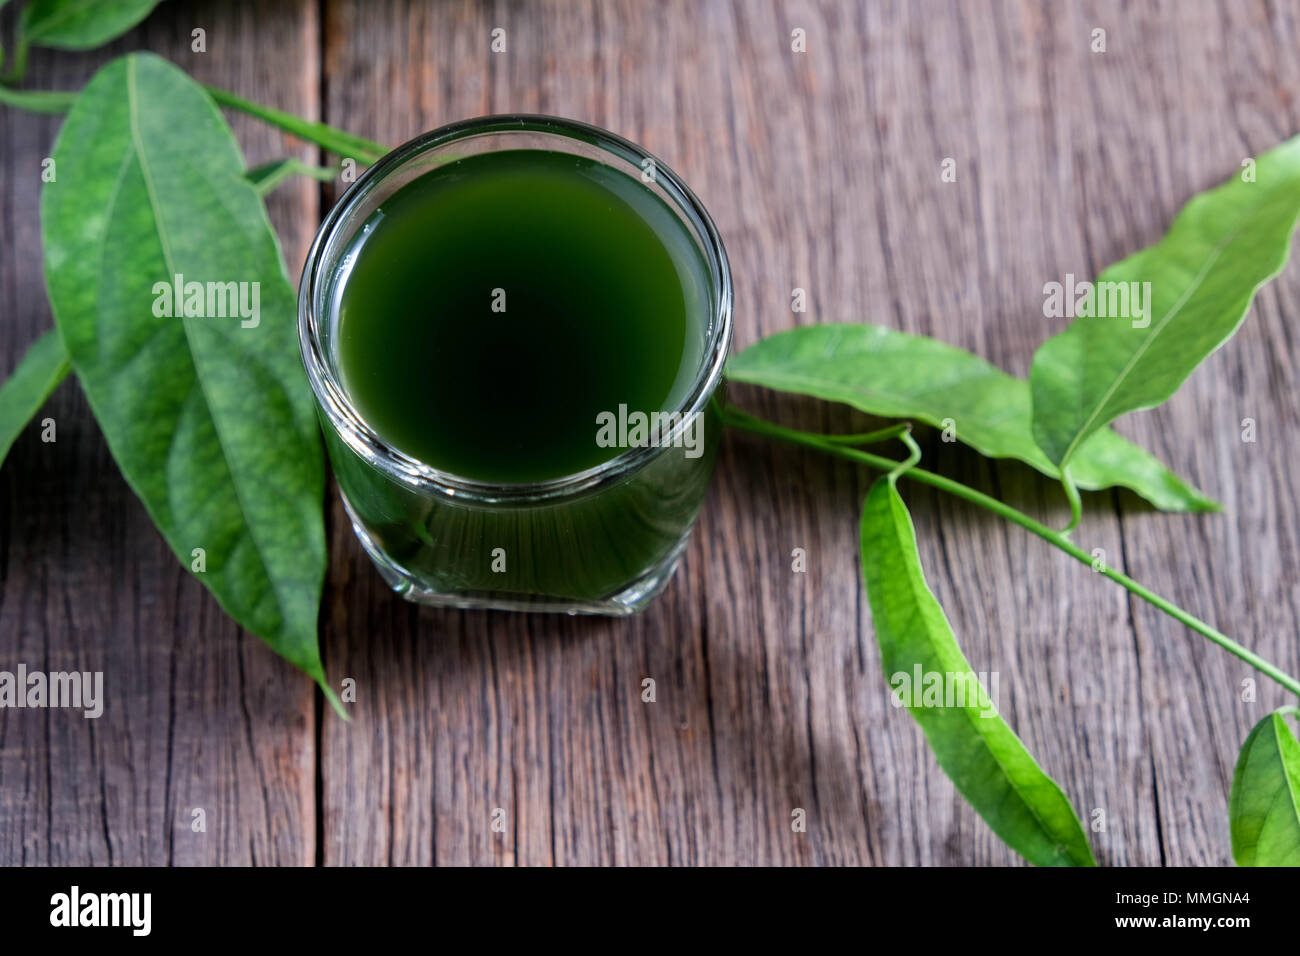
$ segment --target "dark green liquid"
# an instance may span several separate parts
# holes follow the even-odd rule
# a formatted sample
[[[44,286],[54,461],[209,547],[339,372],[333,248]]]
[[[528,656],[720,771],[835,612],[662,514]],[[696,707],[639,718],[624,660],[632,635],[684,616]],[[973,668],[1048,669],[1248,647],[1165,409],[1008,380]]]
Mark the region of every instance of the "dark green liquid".
[[[360,414],[390,444],[435,468],[478,481],[519,483],[562,477],[598,465],[624,450],[600,445],[599,416],[626,411],[648,414],[680,409],[699,374],[713,317],[714,280],[689,231],[646,183],[604,165],[561,153],[521,150],[470,157],[433,169],[394,192],[356,232],[333,275],[339,364],[344,386]],[[415,489],[385,473],[325,427],[333,468],[362,538],[393,587],[445,603],[488,601],[502,606],[618,610],[667,573],[705,497],[722,426],[710,404],[704,414],[702,448],[667,447],[613,479],[561,498],[484,501]],[[492,309],[498,288],[505,293],[505,312]]]
[[[556,478],[595,466],[624,450],[597,444],[597,415],[626,407],[648,413],[679,408],[699,372],[710,313],[708,272],[686,227],[647,184],[602,164],[562,153],[520,150],[469,156],[422,175],[386,199],[353,240],[339,295],[339,357],[344,384],[360,414],[387,442],[427,464],[466,478],[497,482],[524,482]]]

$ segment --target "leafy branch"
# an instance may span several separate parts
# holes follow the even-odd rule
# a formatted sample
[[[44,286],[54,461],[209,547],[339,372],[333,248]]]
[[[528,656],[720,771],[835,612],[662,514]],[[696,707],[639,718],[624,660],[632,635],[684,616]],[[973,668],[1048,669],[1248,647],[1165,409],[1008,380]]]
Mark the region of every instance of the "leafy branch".
[[[1065,532],[1054,530],[1008,504],[945,476],[917,467],[910,467],[901,476],[939,489],[985,509],[1023,528],[1128,590],[1251,665],[1300,698],[1300,681],[1181,608],[1114,568],[1096,563],[1092,555],[1072,542]],[[731,427],[806,446],[891,473],[903,463],[846,446],[842,440],[788,428],[750,415],[732,406],[722,408],[725,423]]]
[[[1026,398],[1024,384],[961,350],[871,326],[816,326],[780,333],[750,347],[728,365],[732,379],[844,403],[878,416],[915,418],[946,428],[986,456],[1017,458],[1062,481],[1072,512],[1069,527],[1057,532],[1001,501],[946,477],[849,446],[840,441],[764,421],[734,408],[721,409],[725,422],[734,427],[813,448],[886,471],[890,489],[900,474],[957,496],[1024,528],[1192,629],[1300,697],[1300,680],[1116,569],[1097,562],[1069,539],[1083,512],[1078,486],[1126,485],[1162,507],[1208,510],[1195,492],[1104,427],[1123,413],[1159,404],[1171,396],[1191,372],[1238,329],[1258,288],[1283,269],[1300,212],[1300,141],[1298,137],[1249,162],[1247,173],[1189,201],[1164,240],[1103,272],[1078,320],[1038,349]],[[1278,715],[1257,725],[1243,747],[1230,808],[1236,857],[1241,864],[1300,860],[1300,749]],[[930,715],[912,708],[942,765],[970,802],[1015,850],[1040,863],[1037,831],[1022,824],[1005,833],[987,808],[1001,806],[996,789],[976,787],[944,762],[944,744],[935,739]],[[868,553],[868,530],[878,545],[889,516],[905,507],[891,499],[888,510],[877,502],[874,522],[863,521],[864,581],[886,657],[878,604],[890,588]],[[931,600],[921,581],[910,619],[918,633],[944,631],[926,605]],[[1128,307],[1118,312],[1100,305],[1102,297],[1122,294]],[[1054,787],[1043,790],[1044,813],[1055,804]],[[1267,823],[1257,826],[1261,803],[1268,809]],[[1142,462],[1142,480],[1132,477],[1134,462]],[[866,510],[882,494],[873,487]],[[920,578],[919,559],[909,574]]]

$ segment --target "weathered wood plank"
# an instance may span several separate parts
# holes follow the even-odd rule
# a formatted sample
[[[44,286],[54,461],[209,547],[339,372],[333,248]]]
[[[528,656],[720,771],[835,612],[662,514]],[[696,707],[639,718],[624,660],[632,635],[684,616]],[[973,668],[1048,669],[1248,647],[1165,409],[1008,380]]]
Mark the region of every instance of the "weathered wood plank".
[[[35,427],[20,437],[0,477],[0,668],[103,671],[106,699],[103,716],[91,721],[68,711],[0,711],[0,863],[17,864],[312,863],[315,857],[315,699],[312,684],[232,624],[197,582],[179,565],[120,476],[76,384],[64,383],[43,414],[57,422],[57,442],[43,444]],[[316,109],[318,84],[316,4],[305,1],[268,4],[167,4],[141,28],[105,50],[84,54],[34,53],[28,83],[41,88],[77,88],[108,58],[131,49],[150,49],[173,60],[201,81],[232,87],[250,97],[308,113]],[[0,201],[6,226],[0,253],[0,367],[7,373],[29,342],[52,323],[42,279],[38,210],[42,158],[49,154],[58,122],[0,108]],[[270,204],[290,262],[300,262],[316,221],[317,189],[287,186]],[[279,133],[238,117],[233,126],[254,162],[280,156],[292,145]],[[207,53],[191,51],[191,30],[206,29]],[[206,833],[191,831],[193,808],[206,811]]]
[[[1158,236],[1186,196],[1233,171],[1242,156],[1292,133],[1294,7],[1192,3],[1137,9],[1109,2],[1066,8],[1017,3],[614,4],[354,4],[330,3],[325,31],[330,121],[387,141],[482,112],[541,110],[595,122],[649,146],[690,181],[717,218],[736,271],[739,345],[796,322],[868,319],[962,344],[1023,375],[1037,344],[1054,329],[1041,313],[1042,284],[1071,271],[1083,276]],[[856,515],[870,475],[742,437],[726,443],[714,492],[682,571],[666,598],[635,623],[609,623],[395,610],[337,520],[329,656],[372,688],[356,726],[324,725],[326,859],[555,862],[1013,862],[936,769],[912,723],[889,706],[856,574]],[[1089,819],[1104,810],[1107,828],[1093,837],[1106,864],[1225,861],[1224,783],[1242,733],[1263,706],[1235,704],[1236,666],[1108,583],[965,504],[910,488],[927,569],[976,667],[1000,672],[1003,710]],[[1166,518],[1142,513],[1130,496],[1094,495],[1079,538],[1196,609],[1200,587],[1217,596],[1203,611],[1239,634],[1283,632],[1260,646],[1293,667],[1294,574],[1295,501],[1258,475],[1254,500],[1222,517]],[[1282,393],[1292,361],[1277,307],[1265,301],[1262,333],[1247,331],[1227,360],[1244,364],[1230,383],[1207,369],[1169,409],[1130,426],[1178,468],[1230,500],[1235,403],[1287,421],[1295,404]],[[1023,466],[989,465],[930,434],[925,450],[932,465],[1062,522],[1060,493]],[[847,427],[842,412],[736,391],[752,407],[815,427]],[[1283,475],[1293,453],[1282,439],[1249,447],[1263,475]],[[659,703],[641,705],[635,689],[640,675],[659,680]],[[487,821],[494,806],[510,807],[508,833],[494,837]],[[1279,509],[1267,539],[1242,547],[1273,507]],[[809,291],[808,314],[790,313],[793,287]],[[507,29],[508,53],[488,52],[493,27]],[[808,810],[809,833],[790,833],[790,811]],[[809,551],[809,573],[791,572],[791,548]],[[1091,29],[1107,29],[1107,53],[1090,51]],[[807,31],[808,53],[790,51],[793,28]],[[958,181],[941,183],[939,164],[954,158]],[[1294,268],[1271,295],[1295,297]],[[1222,134],[1248,122],[1240,144]]]

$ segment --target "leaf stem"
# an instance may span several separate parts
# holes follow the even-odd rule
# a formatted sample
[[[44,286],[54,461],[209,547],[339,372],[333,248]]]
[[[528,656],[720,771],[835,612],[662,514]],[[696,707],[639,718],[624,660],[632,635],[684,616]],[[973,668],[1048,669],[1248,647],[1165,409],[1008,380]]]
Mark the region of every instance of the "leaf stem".
[[[1067,536],[1079,523],[1082,516],[1082,503],[1078,489],[1068,471],[1066,465],[1061,465],[1061,478],[1063,489],[1066,495],[1071,511],[1071,519],[1068,525],[1060,534]]]
[[[920,460],[922,456],[921,449],[911,435],[910,426],[898,436],[908,449],[909,453],[908,457],[888,472],[887,476],[891,484],[896,482],[897,478],[903,475],[914,467]]]
[[[305,163],[293,157],[272,161],[248,170],[244,177],[250,182],[260,195],[265,196],[273,191],[285,181],[295,175],[303,175],[326,183],[339,174],[338,168],[320,167]]]
[[[365,165],[371,165],[390,150],[387,146],[319,122],[309,121],[290,113],[248,100],[221,88],[205,85],[204,89],[217,104],[252,116],[345,158],[352,158]],[[50,114],[65,114],[79,95],[76,91],[22,90],[0,85],[0,102],[28,111]]]
[[[1300,698],[1300,681],[1204,622],[1119,571],[1103,565],[1097,571],[1247,663]],[[994,513],[1034,534],[1086,565],[1093,567],[1093,556],[1069,540],[1065,533],[1054,530],[1007,504],[954,480],[918,467],[910,467],[899,475],[929,485],[964,499]],[[731,406],[723,406],[721,410],[725,424],[747,431],[803,445],[856,461],[882,471],[893,472],[903,463],[827,441],[824,437],[785,427],[748,414]]]
[[[67,113],[77,94],[72,92],[58,91],[16,89],[0,84],[0,103],[30,112],[51,115],[61,115]]]
[[[4,75],[3,82],[8,83],[20,82],[25,74],[28,58],[29,44],[25,36],[20,32],[15,44],[13,63],[8,73]]]
[[[348,157],[371,164],[390,151],[389,147],[375,141],[360,137],[320,122],[309,121],[290,113],[247,100],[231,92],[212,86],[204,86],[205,90],[219,105],[248,114],[344,157]]]
[[[852,446],[857,446],[877,443],[902,436],[901,435],[911,431],[910,423],[903,422],[893,426],[866,433],[844,434],[821,434],[818,436],[832,443]]]

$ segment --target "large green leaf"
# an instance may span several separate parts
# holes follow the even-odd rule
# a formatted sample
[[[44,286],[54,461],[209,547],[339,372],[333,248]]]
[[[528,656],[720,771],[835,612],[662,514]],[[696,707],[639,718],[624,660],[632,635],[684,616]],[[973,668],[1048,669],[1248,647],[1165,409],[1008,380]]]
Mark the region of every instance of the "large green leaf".
[[[968,693],[960,700],[943,701],[944,707],[908,696],[904,701],[922,729],[941,767],[968,801],[1003,841],[1031,862],[1041,865],[1095,865],[1083,828],[1060,787],[1040,767],[988,700]],[[917,550],[913,525],[891,475],[877,479],[866,499],[860,532],[863,575],[885,674],[911,677],[918,668],[927,681],[932,674],[955,682],[974,680],[973,672],[957,643],[944,612],[925,581]]]
[[[57,331],[52,330],[40,338],[29,349],[11,376],[0,388],[0,464],[4,460],[14,441],[56,387],[67,375],[69,368],[68,357]]]
[[[1221,186],[1191,199],[1161,241],[1104,270],[1097,282],[1150,284],[1148,305],[1142,317],[1082,317],[1039,347],[1031,371],[1034,438],[1053,463],[1069,466],[1069,473],[1078,480],[1080,459],[1090,436],[1124,413],[1158,405],[1170,397],[1193,370],[1237,330],[1258,288],[1284,268],[1300,209],[1300,140],[1298,136],[1258,158],[1252,181],[1244,181],[1246,171]]]
[[[867,324],[827,324],[791,329],[761,340],[731,359],[726,369],[729,379],[848,404],[872,415],[913,419],[937,426],[951,418],[957,438],[987,456],[1018,459],[1055,478],[1060,474],[1032,440],[1029,385],[970,353],[937,340]],[[1084,489],[1126,486],[1163,510],[1216,510],[1216,504],[1188,486],[1147,452],[1108,430],[1093,437],[1074,464],[1075,480]]]
[[[1244,742],[1234,773],[1229,802],[1230,829],[1234,858],[1241,866],[1300,866],[1300,743],[1286,722],[1285,715],[1298,713],[1294,707],[1266,716],[1255,726]]]
[[[181,71],[153,55],[131,55],[101,69],[74,104],[53,149],[59,177],[42,192],[42,212],[46,273],[51,302],[71,360],[116,461],[170,545],[188,568],[197,547],[206,551],[206,571],[198,575],[230,615],[303,670],[323,681],[316,622],[326,558],[322,516],[323,464],[313,400],[298,358],[294,298],[278,245],[233,136],[208,96]],[[170,285],[178,274],[188,283],[246,283],[259,289],[261,318],[163,317],[155,283]]]
[[[20,24],[24,40],[32,45],[72,50],[82,50],[97,47],[115,38],[141,22],[161,0],[34,0],[23,10]]]

